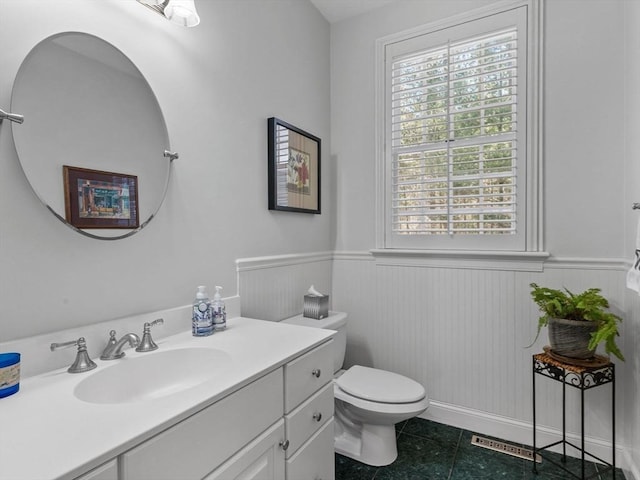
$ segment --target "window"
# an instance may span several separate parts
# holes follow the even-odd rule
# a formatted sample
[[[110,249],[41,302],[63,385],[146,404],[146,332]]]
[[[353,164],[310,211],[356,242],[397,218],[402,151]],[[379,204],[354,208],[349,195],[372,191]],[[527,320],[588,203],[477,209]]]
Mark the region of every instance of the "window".
[[[529,47],[531,42],[527,3],[505,11],[488,13],[447,26],[438,25],[408,34],[402,39],[387,39],[379,44],[384,60],[384,126],[382,203],[383,247],[414,249],[489,250],[525,251],[538,249],[536,224],[536,148],[535,109],[531,102],[535,64]]]

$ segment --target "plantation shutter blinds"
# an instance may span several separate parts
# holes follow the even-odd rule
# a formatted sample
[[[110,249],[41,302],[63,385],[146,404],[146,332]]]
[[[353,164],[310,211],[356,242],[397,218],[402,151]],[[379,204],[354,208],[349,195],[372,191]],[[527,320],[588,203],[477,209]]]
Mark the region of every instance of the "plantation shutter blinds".
[[[393,47],[387,61],[387,147],[390,153],[388,172],[390,178],[388,194],[389,222],[387,234],[395,238],[407,238],[409,242],[428,236],[447,239],[467,237],[477,247],[477,238],[492,240],[508,237],[508,249],[513,246],[523,211],[518,189],[524,189],[524,152],[526,71],[523,67],[526,63],[526,36],[517,22],[493,18],[488,22],[478,22],[481,33],[462,35],[458,32],[468,30],[467,26],[457,27],[458,38],[448,36],[446,32],[438,32],[429,39],[432,45],[417,49],[423,41],[419,38],[411,39],[404,48]],[[394,49],[411,51],[393,55]],[[483,31],[486,23],[492,27]],[[507,20],[514,16],[510,11]]]

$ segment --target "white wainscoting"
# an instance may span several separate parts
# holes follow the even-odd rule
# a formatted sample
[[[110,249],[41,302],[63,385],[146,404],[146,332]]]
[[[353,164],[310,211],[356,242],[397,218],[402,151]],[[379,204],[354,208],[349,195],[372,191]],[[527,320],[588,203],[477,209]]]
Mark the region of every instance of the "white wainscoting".
[[[277,321],[302,313],[303,309],[303,297],[312,284],[321,293],[331,294],[332,262],[332,252],[319,253],[238,259],[236,263],[238,276],[238,294],[246,293],[246,297],[242,298],[241,315],[246,317]]]
[[[425,385],[435,408],[426,411],[425,419],[432,415],[446,418],[446,422],[509,440],[531,444],[532,398],[532,354],[540,352],[547,341],[545,330],[532,348],[526,348],[535,339],[538,310],[530,298],[530,283],[534,282],[557,288],[564,287],[577,291],[596,286],[601,288],[619,314],[624,310],[624,288],[621,262],[606,260],[548,260],[542,272],[456,269],[421,266],[393,266],[376,262],[372,255],[351,253],[344,255],[337,253],[334,260],[333,294],[334,309],[349,312],[347,364],[363,364],[394,371],[411,377]],[[588,444],[598,456],[606,460],[611,458],[611,391],[608,385],[586,392],[585,418]],[[537,420],[547,438],[557,436],[561,420],[561,384],[541,377],[537,383]],[[568,389],[567,404],[576,408],[568,416],[568,431],[574,436],[579,430],[579,390]],[[623,405],[619,380],[625,377],[624,364],[618,362],[617,443],[622,446],[621,410]]]
[[[322,291],[331,291],[332,309],[349,313],[346,365],[361,364],[398,372],[423,383],[433,404],[423,416],[510,441],[531,444],[532,400],[532,354],[540,352],[548,339],[544,330],[533,346],[527,348],[535,339],[538,311],[530,296],[530,282],[578,291],[593,287],[601,288],[615,311],[625,318],[621,332],[627,363],[616,361],[616,442],[618,449],[615,462],[624,468],[629,480],[639,460],[640,420],[639,356],[635,351],[639,340],[640,300],[636,300],[633,315],[626,315],[627,291],[624,284],[625,263],[614,259],[548,259],[541,271],[460,268],[378,262],[371,252],[336,252],[238,260],[238,277],[243,316],[278,320],[302,312],[302,295],[312,282]],[[611,388],[607,385],[585,392],[585,425],[588,449],[606,461],[611,458]],[[561,384],[540,376],[537,380],[537,421],[541,429],[541,441],[559,438],[561,422]],[[579,435],[579,391],[570,387],[567,391],[567,430],[571,436]]]
[[[623,432],[626,443],[625,458],[628,468],[625,472],[627,479],[640,480],[640,347],[640,297],[637,293],[626,289],[627,299],[627,314],[625,318],[624,343],[623,349],[626,359],[625,365],[626,371],[621,388],[617,391],[622,391],[624,405],[623,412]]]

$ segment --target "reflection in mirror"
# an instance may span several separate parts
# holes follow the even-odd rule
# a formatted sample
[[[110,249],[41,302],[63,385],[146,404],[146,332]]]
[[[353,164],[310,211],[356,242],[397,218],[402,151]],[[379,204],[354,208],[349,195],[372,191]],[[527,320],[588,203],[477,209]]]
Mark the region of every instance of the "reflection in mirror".
[[[12,93],[12,110],[24,115],[24,123],[12,129],[15,145],[24,173],[35,192],[48,209],[73,229],[93,238],[112,239],[128,237],[142,228],[155,216],[165,196],[171,169],[171,158],[164,154],[169,148],[168,133],[161,110],[151,88],[135,65],[121,52],[109,43],[86,33],[68,32],[52,36],[37,44],[24,60],[17,74]],[[110,172],[137,177],[139,227],[134,229],[78,228],[66,221],[63,169],[65,165],[77,168]],[[123,210],[106,204],[105,198],[89,199],[80,199],[79,215],[116,215]]]

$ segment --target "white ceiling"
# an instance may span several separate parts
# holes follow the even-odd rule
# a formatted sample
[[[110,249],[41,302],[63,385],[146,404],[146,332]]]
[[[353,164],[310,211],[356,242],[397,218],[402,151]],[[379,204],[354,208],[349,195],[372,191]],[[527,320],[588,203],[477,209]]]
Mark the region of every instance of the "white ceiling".
[[[330,23],[337,22],[344,19],[362,14],[394,2],[399,0],[310,0]]]

